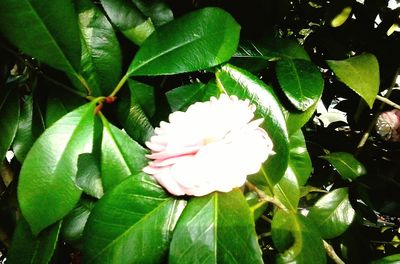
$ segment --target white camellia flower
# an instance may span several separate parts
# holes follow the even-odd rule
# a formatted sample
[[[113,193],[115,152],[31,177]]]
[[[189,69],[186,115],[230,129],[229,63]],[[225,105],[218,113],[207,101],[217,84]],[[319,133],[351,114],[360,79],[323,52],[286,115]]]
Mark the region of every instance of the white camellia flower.
[[[229,96],[222,94],[219,99],[212,97],[210,101],[194,103],[185,112],[176,111],[169,116],[169,122],[161,122],[160,127],[155,129],[155,134],[146,144],[153,152],[147,157],[153,160],[142,170],[151,175],[165,188],[174,195],[187,195],[202,196],[215,191],[228,192],[234,188],[242,186],[245,182],[247,175],[256,173],[268,156],[274,153],[272,149],[273,145],[265,130],[259,127],[263,119],[252,120],[254,116],[255,106],[250,104],[248,100],[240,100],[235,96]]]

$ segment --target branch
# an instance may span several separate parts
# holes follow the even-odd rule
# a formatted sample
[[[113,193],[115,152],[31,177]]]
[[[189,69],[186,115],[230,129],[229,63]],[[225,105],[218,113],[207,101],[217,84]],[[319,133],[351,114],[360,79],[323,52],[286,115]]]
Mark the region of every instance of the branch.
[[[324,247],[326,251],[328,256],[337,264],[345,264],[345,262],[341,259],[340,258],[336,253],[333,247],[328,243],[324,240],[323,241]]]
[[[246,181],[246,185],[249,189],[250,190],[256,192],[256,193],[261,201],[263,201],[272,203],[279,208],[285,211],[288,211],[288,209],[278,200],[273,197],[269,196],[264,192],[248,181]]]

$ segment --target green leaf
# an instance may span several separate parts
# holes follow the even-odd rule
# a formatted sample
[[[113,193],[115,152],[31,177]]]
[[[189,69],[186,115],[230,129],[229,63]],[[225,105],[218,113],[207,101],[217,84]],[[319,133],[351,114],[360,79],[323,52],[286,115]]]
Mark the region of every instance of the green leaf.
[[[116,110],[119,120],[126,131],[133,139],[143,144],[145,142],[149,140],[154,133],[154,128],[150,122],[149,117],[145,112],[153,112],[155,109],[154,98],[147,96],[144,97],[138,94],[143,94],[143,91],[149,91],[149,86],[145,84],[129,79],[128,82],[129,90],[125,90],[121,91],[120,100],[117,101],[117,106]],[[143,102],[143,99],[151,100],[152,101]],[[154,107],[150,106],[154,104]]]
[[[285,116],[287,127],[287,128],[289,135],[291,135],[296,132],[304,126],[310,119],[313,115],[317,107],[319,101],[322,95],[322,92],[316,103],[315,103],[306,110],[307,111],[290,110],[285,111]]]
[[[213,193],[206,196],[193,198],[189,202],[178,222],[174,232],[170,248],[169,261],[170,264],[191,263],[195,260],[196,263],[237,263],[246,264],[263,263],[254,227],[254,220],[244,197],[238,188],[228,193]]]
[[[82,46],[81,69],[82,74],[85,78],[92,89],[92,96],[109,95],[118,82],[121,76],[122,60],[120,46],[112,26],[103,13],[89,0],[76,0],[76,5],[78,13],[80,29],[82,36],[81,40]]]
[[[331,26],[334,27],[338,27],[345,23],[348,18],[350,15],[352,11],[352,7],[351,6],[347,6],[343,8],[340,13],[335,16],[331,21]]]
[[[351,153],[343,152],[334,152],[327,155],[320,157],[330,162],[335,168],[344,180],[345,179],[353,180],[355,179],[365,174],[366,174],[366,170],[362,163],[359,162]]]
[[[296,212],[300,197],[300,191],[298,182],[295,174],[293,171],[292,167],[288,167],[284,175],[276,185],[274,185],[273,190],[274,196],[288,209],[293,212]]]
[[[74,209],[63,219],[63,223],[61,231],[63,239],[67,242],[80,249],[82,249],[83,233],[86,224],[90,214],[95,204],[95,203],[89,200],[84,200],[82,199]]]
[[[328,60],[327,62],[329,66],[333,71],[338,78],[350,88],[362,97],[366,101],[370,108],[372,108],[376,96],[379,90],[380,80],[379,66],[378,61],[373,54],[366,53],[361,55],[352,57],[348,59],[339,61],[332,60]]]
[[[355,215],[355,211],[351,206],[348,195],[348,188],[340,188],[326,194],[318,200],[315,204],[310,210],[307,218],[311,219],[315,223],[324,239],[330,239],[338,236],[344,233],[347,229],[353,220]]]
[[[311,159],[309,154],[307,148],[305,141],[304,136],[301,130],[298,130],[297,132],[291,135],[289,139],[290,143],[289,148],[290,148],[289,157],[289,166],[293,171],[296,176],[298,182],[300,186],[305,185],[313,169]]]
[[[400,262],[400,254],[395,254],[393,255],[387,256],[378,260],[372,261],[371,264],[395,264]]]
[[[111,124],[103,117],[102,117],[104,127],[103,131],[101,161],[101,174],[104,190],[106,192],[117,185],[127,177],[140,173],[143,167],[147,166],[148,161],[145,155],[147,151],[135,141],[130,138],[127,134]]]
[[[318,101],[323,89],[324,82],[318,69],[312,62],[306,60],[294,59],[280,59],[276,65],[276,72],[279,83],[286,96],[289,100],[298,110],[305,111]]]
[[[156,75],[175,74],[205,69],[215,66],[229,60],[235,51],[238,43],[240,27],[231,15],[221,9],[209,7],[195,11],[172,21],[161,27],[148,38],[138,51],[128,70],[128,75]]]
[[[22,163],[24,160],[28,152],[36,140],[45,129],[44,118],[42,113],[38,104],[37,97],[33,95],[28,95],[21,98],[21,110],[20,117],[18,123],[18,127],[13,143],[12,148],[15,155],[19,162]]]
[[[0,161],[2,162],[13,141],[17,131],[20,114],[20,110],[19,95],[18,88],[10,85],[11,86],[1,87],[0,92],[0,126],[2,129],[0,139]]]
[[[154,30],[154,26],[151,19],[147,19],[135,5],[132,1],[128,0],[100,0],[101,3],[108,16],[113,24],[129,39],[134,43],[140,46]]]
[[[49,227],[41,232],[38,236],[34,236],[31,231],[27,222],[22,218],[18,223],[15,231],[13,237],[9,253],[7,259],[7,263],[14,264],[46,264],[50,263],[51,259],[56,248],[60,231],[61,225],[61,221]]]
[[[38,234],[41,230],[65,216],[77,203],[82,192],[80,188],[76,186],[75,180],[77,169],[78,158],[81,153],[91,153],[93,133],[95,101],[78,108],[63,117],[44,132],[34,144],[28,154],[22,166],[18,186],[18,198],[21,209],[23,215],[30,225],[34,235]]]
[[[258,184],[272,186],[278,182],[285,172],[288,164],[288,157],[289,153],[288,144],[288,139],[285,121],[280,104],[272,89],[261,81],[258,78],[243,70],[230,65],[224,65],[221,69],[216,72],[217,83],[220,88],[231,95],[235,95],[241,99],[249,99],[257,108],[255,113],[257,118],[264,118],[264,122],[261,126],[265,129],[272,140],[274,145],[273,150],[277,153],[273,155],[264,163],[263,168],[259,174],[261,176],[254,179]]]
[[[173,14],[171,10],[164,1],[160,0],[154,0],[150,1],[142,0],[132,0],[132,1],[142,13],[146,16],[151,18],[151,20],[156,27],[158,27],[172,20],[173,20]]]
[[[89,218],[84,231],[84,263],[161,263],[167,252],[174,227],[185,205],[185,201],[181,200],[176,200],[168,196],[160,186],[151,178],[143,173],[127,179],[116,187],[110,192],[105,194],[101,200],[95,206]]]
[[[80,45],[79,31],[76,14],[71,1],[67,0],[45,0],[41,1],[27,0],[13,1],[15,0],[2,0],[0,3],[0,9],[3,13],[0,17],[0,31],[8,40],[24,52],[57,69],[71,73],[74,73],[79,70],[81,52]]]
[[[166,96],[172,111],[186,111],[189,106],[197,102],[202,102],[207,101],[213,96],[219,96],[220,92],[217,86],[213,82],[207,83],[209,84],[198,83],[181,86],[171,90],[166,93]]]
[[[292,213],[287,213],[284,211],[280,210],[275,213],[272,224],[272,238],[275,246],[281,254],[277,257],[277,263],[303,263],[307,264],[322,263],[326,263],[326,256],[322,240],[318,231],[303,215]]]
[[[151,86],[131,79],[128,80],[128,85],[130,89],[132,98],[132,101],[141,106],[145,115],[149,118],[153,117],[156,111],[156,104],[155,100],[156,100],[154,91],[154,87]]]
[[[79,156],[77,166],[78,168],[76,178],[76,182],[77,186],[81,188],[83,192],[93,197],[100,199],[104,195],[103,188],[101,178],[100,166],[99,162],[94,154],[90,153],[84,153]]]

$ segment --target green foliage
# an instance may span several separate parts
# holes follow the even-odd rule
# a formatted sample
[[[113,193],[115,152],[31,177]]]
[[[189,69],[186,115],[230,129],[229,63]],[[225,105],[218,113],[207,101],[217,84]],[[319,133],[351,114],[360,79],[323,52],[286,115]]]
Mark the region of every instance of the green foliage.
[[[393,108],[400,95],[395,84],[400,69],[399,32],[393,30],[398,23],[399,8],[391,10],[387,1],[294,1],[280,0],[232,3],[228,1],[100,0],[41,0],[0,0],[0,146],[0,264],[5,254],[9,263],[247,263],[398,263],[399,253],[399,144],[396,140],[398,125],[383,124],[383,129],[393,132],[392,141],[386,141],[372,130],[379,113]],[[170,113],[184,111],[194,104],[219,98],[223,93],[249,102],[255,108],[254,115],[273,143],[273,152],[255,174],[247,175],[247,183],[228,192],[213,192],[203,196],[174,196],[162,187],[168,176],[170,158],[149,163],[149,148],[162,148],[170,142],[153,135],[172,131],[167,123]],[[178,159],[197,155],[197,151],[185,150],[184,154],[173,144],[166,153]],[[166,174],[156,180],[142,171],[147,165]],[[224,156],[213,159],[214,166],[238,165]],[[386,95],[389,106],[376,104],[377,94]],[[214,137],[193,144],[206,145],[214,143]],[[252,150],[242,154],[250,161],[255,154]],[[169,118],[179,119],[181,112]]]

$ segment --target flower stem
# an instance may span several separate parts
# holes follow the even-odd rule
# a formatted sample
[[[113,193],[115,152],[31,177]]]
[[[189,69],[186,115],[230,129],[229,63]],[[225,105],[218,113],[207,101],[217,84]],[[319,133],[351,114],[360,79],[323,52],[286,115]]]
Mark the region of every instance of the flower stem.
[[[124,75],[117,85],[109,96],[110,97],[114,97],[123,86],[128,79],[129,77],[127,73],[126,75]]]
[[[278,200],[273,197],[269,196],[264,192],[248,181],[245,182],[246,186],[252,191],[256,192],[256,193],[260,199],[260,200],[272,203],[279,208],[285,211],[288,211],[288,209]]]
[[[345,263],[336,253],[333,247],[328,243],[324,240],[323,241],[324,247],[326,251],[328,256],[337,264],[345,264]]]

